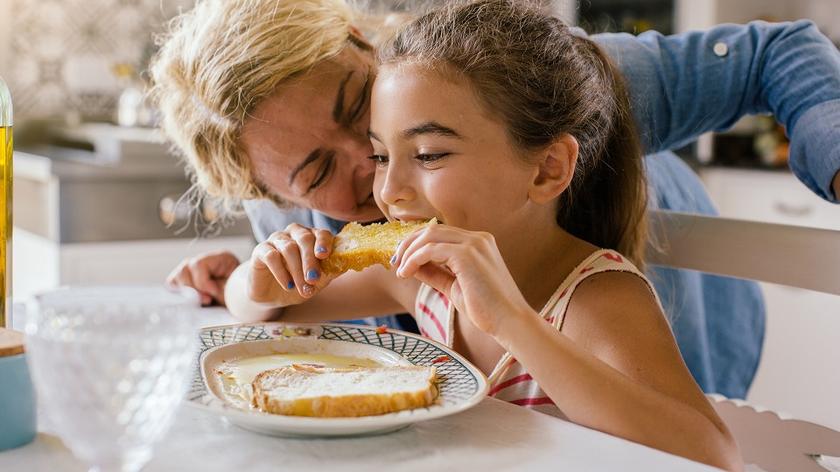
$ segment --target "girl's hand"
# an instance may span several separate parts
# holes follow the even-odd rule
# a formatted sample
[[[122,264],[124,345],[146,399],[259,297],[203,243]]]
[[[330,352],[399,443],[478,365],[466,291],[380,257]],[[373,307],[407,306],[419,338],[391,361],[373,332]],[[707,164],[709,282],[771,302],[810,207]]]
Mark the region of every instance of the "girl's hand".
[[[530,308],[513,279],[499,251],[493,236],[489,233],[468,231],[450,226],[436,224],[415,232],[398,246],[392,265],[397,266],[397,275],[401,277],[413,277],[447,295],[460,313],[466,314],[479,329],[495,336],[503,316],[511,316]]]
[[[265,242],[259,244],[252,252],[248,284],[248,296],[252,301],[283,306],[301,303],[315,294],[327,285],[333,277],[326,276],[321,269],[320,261],[329,257],[333,244],[333,236],[329,231],[309,228],[295,223],[288,226],[285,230],[273,233]]]

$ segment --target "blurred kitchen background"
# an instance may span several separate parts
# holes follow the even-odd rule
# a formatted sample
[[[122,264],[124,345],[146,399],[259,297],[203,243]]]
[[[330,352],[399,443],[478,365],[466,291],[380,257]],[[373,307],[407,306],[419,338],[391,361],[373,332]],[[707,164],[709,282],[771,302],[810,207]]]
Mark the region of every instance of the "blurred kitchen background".
[[[218,213],[210,206],[192,212],[195,203],[181,197],[190,186],[180,165],[154,127],[155,111],[144,102],[145,68],[155,49],[152,38],[179,9],[191,7],[191,0],[0,0],[0,73],[10,86],[15,105],[14,292],[17,302],[40,290],[66,284],[160,282],[182,258],[213,249],[228,249],[245,259],[253,244],[248,222],[237,218],[225,225],[217,225]],[[840,377],[828,367],[840,358],[840,297],[763,283],[769,312],[765,353],[749,400],[840,429]],[[840,230],[840,207],[824,202],[801,185],[787,169],[787,140],[771,117],[749,117],[728,132],[706,137],[679,152],[700,173],[723,216],[836,229]],[[652,28],[667,33],[706,28],[724,22],[742,23],[755,19],[776,20],[813,19],[834,42],[840,42],[840,0],[581,0],[549,3],[559,16],[592,32],[623,31],[637,34]]]

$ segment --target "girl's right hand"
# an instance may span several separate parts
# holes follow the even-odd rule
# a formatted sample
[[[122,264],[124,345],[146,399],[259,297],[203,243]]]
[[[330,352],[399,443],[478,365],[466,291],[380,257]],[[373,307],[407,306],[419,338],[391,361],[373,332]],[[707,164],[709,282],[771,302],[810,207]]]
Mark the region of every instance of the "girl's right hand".
[[[285,230],[273,233],[266,241],[257,245],[252,253],[248,285],[248,297],[255,302],[284,306],[300,303],[311,297],[326,286],[334,277],[326,276],[321,269],[320,261],[325,259],[330,255],[333,244],[333,236],[329,231],[309,228],[295,223],[288,226]]]

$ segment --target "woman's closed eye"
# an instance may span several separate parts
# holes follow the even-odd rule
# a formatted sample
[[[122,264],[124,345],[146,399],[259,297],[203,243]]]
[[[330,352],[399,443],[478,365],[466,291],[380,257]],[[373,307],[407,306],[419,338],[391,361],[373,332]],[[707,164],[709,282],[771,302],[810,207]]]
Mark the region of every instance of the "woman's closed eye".
[[[323,184],[328,178],[333,170],[335,153],[334,151],[330,151],[323,159],[311,183],[304,194],[308,194]]]

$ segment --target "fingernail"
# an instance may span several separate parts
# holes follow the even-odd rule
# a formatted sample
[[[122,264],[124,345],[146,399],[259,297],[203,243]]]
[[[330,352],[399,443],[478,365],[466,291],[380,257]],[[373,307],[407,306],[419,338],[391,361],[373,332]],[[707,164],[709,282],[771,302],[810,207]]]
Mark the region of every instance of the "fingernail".
[[[326,248],[322,246],[318,246],[316,249],[316,253],[322,254],[327,252],[327,250]]]
[[[289,281],[287,284],[287,289],[291,290],[292,289],[295,287],[295,283],[293,281]]]
[[[312,269],[308,271],[307,275],[307,279],[310,280],[316,280],[318,279],[320,275],[317,269]]]
[[[398,256],[394,255],[390,258],[390,264],[392,264],[393,265],[396,261],[396,257]]]
[[[303,293],[307,296],[309,296],[313,294],[314,293],[314,289],[312,285],[306,284],[305,284],[303,288]]]

